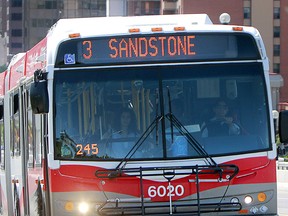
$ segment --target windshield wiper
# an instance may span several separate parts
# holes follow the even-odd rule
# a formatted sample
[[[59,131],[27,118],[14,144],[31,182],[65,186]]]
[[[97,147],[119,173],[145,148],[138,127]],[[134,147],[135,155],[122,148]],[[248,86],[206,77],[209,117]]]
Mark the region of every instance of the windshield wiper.
[[[156,110],[156,119],[159,115],[158,113],[159,109],[158,111],[159,105],[159,91],[157,88],[155,91],[156,96],[155,100]],[[156,123],[156,144],[158,144],[159,138],[159,125],[157,121]]]
[[[170,121],[171,139],[172,144],[174,142],[173,127],[174,124],[176,128],[177,128],[181,135],[185,136],[188,142],[195,151],[200,155],[206,158],[206,159],[209,158],[210,160],[211,161],[207,160],[210,165],[212,165],[212,164],[216,166],[218,165],[213,159],[204,149],[200,144],[189,132],[185,127],[175,116],[172,111],[171,100],[171,96],[169,86],[167,86],[168,102],[169,113],[164,116]]]
[[[179,120],[175,117],[173,113],[169,112],[171,113],[166,114],[165,117],[166,118],[177,128],[181,135],[185,136],[188,142],[195,151],[200,155],[206,158],[206,159],[209,158],[210,160],[211,161],[207,160],[210,165],[212,165],[212,164],[216,166],[218,165],[214,160],[205,150],[200,144],[191,134]]]
[[[171,100],[171,96],[169,86],[165,87],[167,88],[168,94],[168,100],[169,98],[168,103],[169,101],[168,106],[169,110],[169,114],[172,114],[172,109]],[[172,121],[170,121],[170,126],[171,136],[171,140],[172,144],[174,142],[174,138],[173,125]]]
[[[131,159],[131,158],[139,148],[149,136],[154,129],[156,128],[159,123],[163,118],[163,116],[157,116],[144,132],[131,149],[126,155],[120,162],[116,167],[116,168],[111,171],[111,169],[109,172],[107,176],[110,178],[112,178],[119,177],[121,174],[121,170],[125,165],[127,163],[127,159]],[[98,171],[100,171],[100,176],[102,172],[101,170],[97,170],[96,172],[96,176],[98,175]]]
[[[132,148],[125,156],[121,161],[116,168],[117,169],[119,169],[122,164],[125,160],[130,159],[136,152],[139,148],[149,136],[154,129],[155,127],[156,129],[156,133],[155,137],[156,141],[156,145],[158,144],[159,140],[159,122],[163,119],[163,115],[159,115],[159,90],[157,87],[155,90],[155,118],[152,122],[148,127],[137,141]],[[122,167],[123,167],[126,165],[124,164]]]
[[[163,121],[164,116],[164,112],[159,115],[158,111],[159,107],[159,91],[160,90],[156,89],[156,102],[155,100],[156,108],[156,117],[133,146],[130,150],[114,169],[109,171],[108,177],[112,178],[119,177],[121,174],[121,170],[125,165],[128,161],[127,159],[131,159],[132,157],[135,153],[149,136],[156,127],[156,144],[158,143],[159,135],[159,122]],[[170,93],[170,89],[167,85],[169,104],[169,113],[165,115],[165,119],[166,117],[170,122],[172,141],[172,143],[174,138],[173,135],[173,124],[177,128],[182,135],[185,136],[189,143],[196,152],[200,155],[206,158],[207,159],[208,157],[211,161],[207,160],[210,165],[218,166],[218,165],[213,159],[202,147],[198,142],[187,130],[181,123],[174,115],[172,112]],[[96,174],[97,176],[97,171]]]

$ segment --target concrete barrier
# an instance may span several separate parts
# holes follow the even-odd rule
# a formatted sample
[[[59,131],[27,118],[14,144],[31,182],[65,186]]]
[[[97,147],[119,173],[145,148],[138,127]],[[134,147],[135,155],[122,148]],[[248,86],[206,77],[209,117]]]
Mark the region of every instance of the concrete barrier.
[[[288,181],[288,171],[286,170],[277,170],[277,182],[280,183],[286,183],[287,185]]]
[[[284,159],[283,158],[279,158],[277,162],[277,169],[280,170],[288,170],[288,162],[284,162]]]
[[[285,162],[283,158],[279,158],[277,162],[277,182],[280,183],[288,183],[288,162]]]

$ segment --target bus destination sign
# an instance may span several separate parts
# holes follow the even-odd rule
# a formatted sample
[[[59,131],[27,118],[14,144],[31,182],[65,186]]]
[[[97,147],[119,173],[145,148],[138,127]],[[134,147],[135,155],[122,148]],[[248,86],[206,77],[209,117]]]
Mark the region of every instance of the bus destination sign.
[[[225,33],[219,34],[211,34],[205,33],[169,35],[147,35],[127,36],[88,38],[82,38],[64,42],[59,48],[56,65],[72,66],[73,65],[90,65],[111,64],[135,62],[137,63],[144,62],[162,62],[212,60],[227,60],[243,58],[259,58],[259,54],[253,38],[244,34],[229,34]],[[242,43],[249,47],[249,52],[240,47]],[[248,55],[244,56],[246,52]]]
[[[161,36],[157,37],[153,36],[149,37],[140,37],[130,38],[132,37],[124,38],[112,38],[107,41],[107,48],[103,47],[105,51],[105,48],[108,52],[107,54],[110,59],[121,59],[154,58],[164,58],[176,56],[191,56],[195,55],[194,45],[195,36],[193,35],[184,36]],[[89,61],[92,57],[93,59],[94,49],[97,53],[97,47],[93,47],[98,43],[90,40],[86,40],[82,42],[82,58]]]

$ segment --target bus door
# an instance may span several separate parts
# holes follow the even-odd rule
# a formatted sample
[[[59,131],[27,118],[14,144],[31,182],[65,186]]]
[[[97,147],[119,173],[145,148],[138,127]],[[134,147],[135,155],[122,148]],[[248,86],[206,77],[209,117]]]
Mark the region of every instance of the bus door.
[[[47,123],[46,115],[34,115],[31,107],[30,98],[30,83],[23,90],[22,98],[23,104],[23,110],[25,114],[24,120],[24,131],[26,135],[23,141],[23,149],[25,149],[25,155],[24,159],[25,161],[23,169],[25,169],[26,187],[26,201],[27,209],[25,209],[27,215],[43,216],[46,215],[45,195],[43,191],[44,181],[44,172],[43,165],[46,165],[48,163],[43,163],[43,159],[45,154],[43,154],[46,141],[47,127],[46,123]]]
[[[11,145],[5,149],[9,150],[10,149],[9,153],[10,153],[9,157],[11,158],[10,163],[11,174],[10,178],[12,199],[13,213],[15,215],[19,215],[25,210],[21,209],[21,203],[23,200],[23,179],[22,164],[21,166],[22,160],[22,150],[20,144],[21,138],[22,140],[21,134],[23,137],[22,127],[20,121],[20,114],[19,89],[16,90],[9,93],[9,103],[8,107],[9,111],[9,121],[8,125],[4,125],[9,127],[9,142],[5,143]],[[9,193],[9,191],[7,196],[11,196]],[[8,154],[5,155],[8,156]],[[9,182],[6,183],[9,184]]]
[[[20,93],[21,97],[19,98],[20,106],[20,112],[21,134],[20,139],[22,155],[22,161],[21,165],[22,165],[23,186],[23,203],[24,211],[25,215],[30,215],[29,194],[29,189],[28,180],[29,182],[28,175],[28,167],[30,166],[29,162],[29,156],[31,152],[31,146],[29,146],[29,132],[28,123],[29,119],[28,106],[28,92],[26,87],[22,85]]]
[[[5,136],[4,129],[4,111],[3,98],[1,98],[0,101],[0,215],[6,214],[8,213],[4,213],[7,211],[7,206],[3,206],[4,203],[7,203],[6,194],[6,189],[5,170],[5,151],[4,134]]]
[[[42,190],[43,186],[43,175],[44,177],[42,166],[42,157],[44,133],[43,126],[43,115],[35,115],[33,114],[30,102],[30,94],[29,90],[30,86],[26,84],[23,88],[21,96],[22,111],[23,135],[22,139],[23,159],[22,167],[23,171],[23,181],[24,189],[23,193],[24,197],[24,210],[26,215],[44,215],[43,204],[44,203]]]

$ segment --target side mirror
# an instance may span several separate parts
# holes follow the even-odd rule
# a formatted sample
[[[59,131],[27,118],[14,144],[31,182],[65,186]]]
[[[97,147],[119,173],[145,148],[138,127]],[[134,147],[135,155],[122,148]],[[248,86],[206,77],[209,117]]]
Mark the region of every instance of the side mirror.
[[[279,121],[279,133],[280,141],[281,143],[285,143],[288,142],[288,110],[285,110],[280,112]]]
[[[31,83],[30,90],[30,101],[33,113],[36,114],[41,114],[48,113],[49,111],[49,101],[47,85],[47,79],[43,79],[43,73],[42,71],[38,70],[34,72],[34,81],[35,82]],[[39,79],[40,76],[42,79]]]

